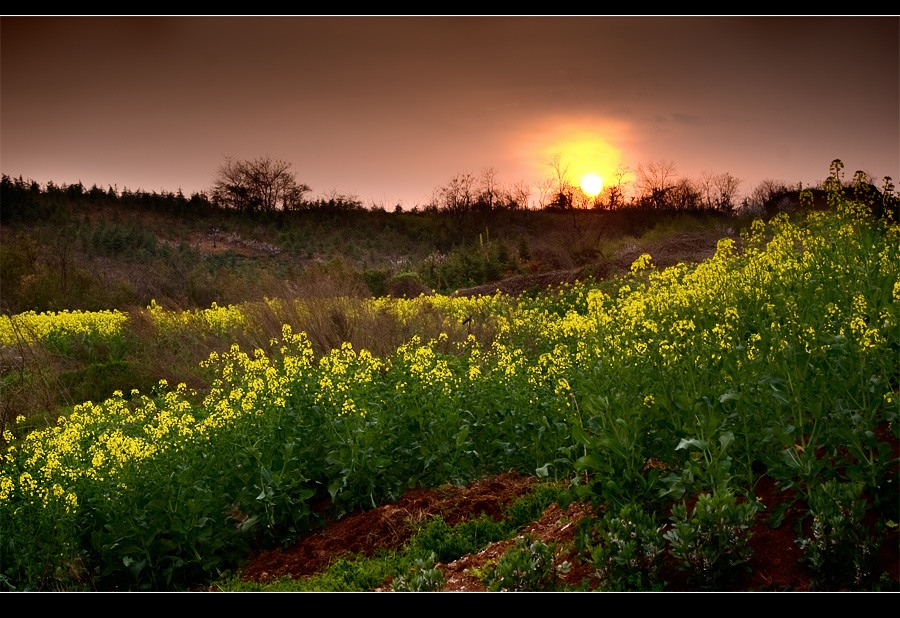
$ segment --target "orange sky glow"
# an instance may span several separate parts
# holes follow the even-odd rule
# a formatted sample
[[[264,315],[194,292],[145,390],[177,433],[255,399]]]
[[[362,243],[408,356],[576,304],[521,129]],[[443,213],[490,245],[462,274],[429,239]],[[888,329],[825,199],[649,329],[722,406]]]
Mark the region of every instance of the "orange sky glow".
[[[1,16],[0,31],[0,163],[4,174],[38,181],[152,191],[207,192],[223,159],[269,156],[292,163],[298,180],[312,187],[312,196],[351,195],[367,206],[424,206],[454,175],[493,169],[501,186],[528,185],[533,205],[560,166],[576,188],[586,173],[629,181],[640,163],[671,160],[679,176],[728,173],[740,179],[744,195],[765,179],[812,185],[826,178],[831,160],[841,158],[850,177],[858,168],[878,179],[900,175],[900,17],[864,17],[478,17],[280,17],[81,17]]]

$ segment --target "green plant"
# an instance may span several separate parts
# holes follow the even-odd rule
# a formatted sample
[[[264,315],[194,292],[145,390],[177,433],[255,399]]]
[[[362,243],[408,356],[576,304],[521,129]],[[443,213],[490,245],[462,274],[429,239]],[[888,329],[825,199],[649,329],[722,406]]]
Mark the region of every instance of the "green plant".
[[[583,520],[580,532],[581,542],[590,555],[600,589],[618,591],[640,591],[659,590],[664,586],[659,579],[665,548],[662,526],[658,525],[654,517],[637,504],[627,504],[619,511],[604,514],[599,520]]]
[[[659,431],[650,414],[623,405],[623,396],[610,383],[611,394],[586,399],[584,407],[587,419],[573,421],[571,433],[574,439],[583,445],[584,454],[574,462],[574,469],[592,480],[586,484],[581,484],[579,476],[574,480],[578,482],[573,489],[575,495],[601,503],[611,503],[617,508],[631,501],[648,501],[661,492],[661,469],[646,465],[650,458],[649,444],[658,438]],[[602,383],[595,379],[593,388]]]
[[[441,517],[435,517],[427,522],[410,541],[410,548],[414,550],[421,550],[435,555],[435,559],[444,562],[449,562],[469,553],[477,552],[485,543],[500,540],[507,537],[511,532],[510,526],[493,520],[483,513],[478,518],[451,526]]]
[[[383,296],[387,294],[387,284],[391,274],[385,269],[366,268],[363,273],[363,277],[368,288],[372,296]]]
[[[520,266],[517,256],[509,250],[505,242],[489,238],[485,239],[480,234],[477,243],[465,244],[455,247],[446,254],[432,254],[420,266],[422,280],[428,285],[438,291],[451,291],[458,288],[475,286],[500,279],[504,273],[518,270]]]
[[[551,505],[563,499],[567,494],[565,484],[561,483],[546,482],[540,484],[527,495],[515,501],[506,511],[506,520],[512,526],[521,527],[539,518],[544,511]]]
[[[434,566],[437,559],[436,554],[432,553],[427,558],[417,559],[407,573],[394,579],[392,583],[392,590],[399,592],[430,592],[439,591],[444,587],[445,579],[442,571]]]
[[[749,542],[751,536],[750,527],[757,513],[757,506],[750,502],[739,503],[731,490],[720,490],[710,494],[701,494],[690,513],[685,502],[674,504],[671,514],[672,528],[663,535],[669,542],[669,553],[677,560],[679,568],[688,571],[692,580],[703,588],[712,588],[734,575],[737,569],[746,567],[752,552]]]
[[[396,274],[385,281],[385,293],[397,298],[414,298],[422,294],[426,294],[430,293],[430,289],[422,281],[420,277],[416,272],[407,271]]]
[[[867,510],[867,503],[863,493],[863,484],[859,482],[840,482],[834,479],[810,487],[807,496],[811,519],[810,534],[801,536],[797,542],[804,553],[803,558],[816,574],[813,585],[820,589],[860,587],[870,575],[873,556],[874,540],[863,520]]]
[[[513,546],[499,560],[497,564],[486,570],[483,580],[489,591],[556,591],[559,584],[559,575],[567,572],[571,565],[566,561],[556,565],[555,558],[555,545],[532,539],[528,535],[517,537]]]

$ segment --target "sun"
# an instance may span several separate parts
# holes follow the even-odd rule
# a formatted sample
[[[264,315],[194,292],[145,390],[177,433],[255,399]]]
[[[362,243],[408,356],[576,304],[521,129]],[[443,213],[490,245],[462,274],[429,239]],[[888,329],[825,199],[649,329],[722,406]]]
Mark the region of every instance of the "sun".
[[[590,197],[595,197],[602,191],[603,185],[603,179],[597,175],[592,173],[584,175],[581,180],[581,187],[585,194],[586,194]]]

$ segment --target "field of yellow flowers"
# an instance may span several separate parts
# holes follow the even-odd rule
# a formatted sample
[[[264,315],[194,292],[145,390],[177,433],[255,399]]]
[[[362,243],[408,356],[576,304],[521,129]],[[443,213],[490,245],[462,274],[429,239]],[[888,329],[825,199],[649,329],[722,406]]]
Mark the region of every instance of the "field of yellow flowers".
[[[152,392],[118,392],[106,401],[81,403],[51,426],[30,431],[6,430],[0,457],[0,587],[11,590],[181,590],[211,579],[239,564],[251,549],[285,542],[321,523],[323,501],[337,515],[394,498],[411,486],[466,482],[505,469],[571,481],[574,493],[618,511],[626,506],[660,518],[665,506],[689,496],[742,496],[752,507],[748,516],[762,516],[752,488],[763,472],[804,495],[818,524],[817,533],[797,538],[814,568],[831,569],[852,562],[857,578],[865,577],[865,549],[880,540],[863,535],[857,521],[867,513],[831,512],[848,500],[888,514],[874,530],[897,525],[897,465],[879,434],[898,436],[900,332],[900,229],[896,223],[872,219],[862,204],[846,201],[834,211],[756,221],[738,240],[722,239],[714,257],[698,265],[656,269],[649,254],[635,261],[629,277],[601,284],[576,284],[532,298],[438,296],[368,301],[400,318],[425,306],[461,322],[476,314],[497,333],[489,344],[469,337],[412,337],[390,354],[378,356],[349,343],[317,356],[306,334],[286,327],[266,346],[211,355],[203,364],[217,377],[208,393],[161,381]],[[122,312],[22,315],[0,319],[0,341],[7,343],[26,336],[66,343],[84,336],[115,340],[129,317]],[[242,320],[242,307],[213,307],[207,311],[178,314],[151,307],[160,330],[193,327],[229,329]]]

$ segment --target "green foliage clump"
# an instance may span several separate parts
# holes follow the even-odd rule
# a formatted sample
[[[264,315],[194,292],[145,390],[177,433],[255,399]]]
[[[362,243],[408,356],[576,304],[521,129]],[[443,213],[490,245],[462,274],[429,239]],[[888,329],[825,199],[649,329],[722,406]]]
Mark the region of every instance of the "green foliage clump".
[[[807,496],[811,519],[810,534],[801,536],[797,541],[804,554],[803,558],[815,573],[813,584],[815,588],[826,590],[843,589],[859,589],[870,578],[874,555],[875,540],[863,520],[868,509],[868,502],[863,494],[864,486],[861,482],[843,482],[832,479],[810,487]]]
[[[726,490],[700,494],[691,512],[683,501],[673,505],[671,514],[672,528],[663,535],[669,541],[671,554],[678,562],[680,568],[689,572],[691,579],[702,587],[711,588],[724,582],[736,574],[738,569],[746,568],[752,552],[749,542],[751,536],[750,527],[757,513],[757,506],[750,502],[738,502],[732,491]]]
[[[659,525],[653,515],[648,513],[638,504],[627,504],[617,511],[606,513],[599,519],[585,517],[579,528],[579,545],[589,554],[601,590],[620,591],[649,591],[662,589],[665,585],[659,578],[666,547],[663,535],[663,526]]]
[[[392,276],[386,283],[386,292],[394,297],[401,298],[414,298],[422,294],[428,294],[432,291],[422,281],[420,277],[417,273],[409,271],[405,271]]]
[[[372,296],[378,297],[387,295],[388,290],[387,284],[390,277],[389,271],[385,269],[366,268],[363,273],[363,278]]]
[[[399,576],[392,581],[392,589],[397,592],[427,592],[440,591],[446,582],[443,572],[434,566],[437,559],[436,554],[432,553],[427,558],[417,559],[407,573]]]
[[[478,244],[455,247],[446,254],[432,254],[419,269],[424,281],[436,291],[449,292],[460,288],[471,287],[498,280],[510,272],[517,272],[520,266],[516,253],[512,252],[504,241],[493,239],[485,239],[480,236]]]
[[[496,522],[483,513],[480,517],[452,526],[448,525],[441,516],[433,518],[424,525],[410,541],[410,549],[434,554],[437,560],[444,562],[449,562],[469,553],[475,553],[487,543],[505,538],[511,531],[510,525],[500,522]]]
[[[526,495],[516,500],[505,512],[505,519],[513,528],[519,528],[539,518],[548,507],[555,503],[560,503],[564,500],[568,493],[561,484],[552,482],[545,482],[539,484]]]
[[[568,572],[570,565],[566,560],[557,564],[555,552],[555,544],[548,544],[525,535],[516,538],[514,545],[494,565],[489,567],[482,578],[489,591],[496,592],[504,591],[519,592],[545,592],[558,590],[560,584],[559,575]]]
[[[486,544],[511,538],[521,526],[532,521],[561,490],[554,484],[540,484],[532,491],[517,500],[504,510],[504,515],[498,522],[485,515],[450,526],[441,516],[436,516],[416,525],[417,530],[403,548],[396,552],[383,551],[374,556],[345,557],[336,561],[323,572],[310,577],[294,580],[279,580],[262,584],[245,582],[233,576],[224,577],[217,584],[218,589],[230,591],[361,591],[372,590],[389,582],[393,591],[437,591],[443,588],[446,580],[436,563],[449,563],[467,554],[478,553]]]

